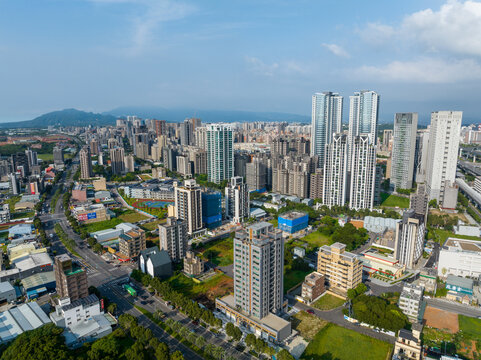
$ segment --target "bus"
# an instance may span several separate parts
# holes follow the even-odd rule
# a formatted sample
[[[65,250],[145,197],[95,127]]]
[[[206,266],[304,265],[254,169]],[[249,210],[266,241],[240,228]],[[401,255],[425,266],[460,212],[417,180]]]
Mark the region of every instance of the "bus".
[[[135,289],[128,284],[124,284],[123,287],[131,296],[136,297],[137,295],[137,293]]]

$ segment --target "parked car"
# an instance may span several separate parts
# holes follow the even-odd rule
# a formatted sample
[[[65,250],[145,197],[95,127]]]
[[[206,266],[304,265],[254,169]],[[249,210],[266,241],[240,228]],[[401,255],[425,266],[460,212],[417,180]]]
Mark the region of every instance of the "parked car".
[[[315,314],[315,312],[313,310],[309,309],[305,311],[310,314]]]

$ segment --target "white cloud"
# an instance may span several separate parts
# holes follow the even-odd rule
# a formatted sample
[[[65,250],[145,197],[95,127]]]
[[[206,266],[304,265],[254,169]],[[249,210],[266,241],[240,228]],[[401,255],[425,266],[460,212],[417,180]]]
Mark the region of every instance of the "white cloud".
[[[408,37],[422,44],[430,51],[447,51],[458,54],[481,56],[481,2],[469,1],[462,2],[455,0],[450,0],[437,11],[432,9],[427,9],[411,14],[405,18],[400,29],[401,35]]]
[[[288,60],[290,61],[274,62],[269,64],[256,57],[245,56],[245,61],[248,65],[250,71],[265,76],[271,77],[275,75],[289,75],[293,74],[300,75],[305,74],[309,72],[309,67],[296,61]]]
[[[350,54],[344,49],[340,46],[336,44],[331,44],[323,43],[322,45],[335,55],[340,57],[349,58],[350,56]]]
[[[277,63],[267,64],[263,62],[263,61],[256,57],[252,57],[246,56],[245,59],[251,70],[256,73],[259,74],[266,76],[273,76],[275,71],[279,68],[279,64]]]
[[[434,84],[451,83],[462,81],[476,81],[481,79],[481,67],[476,61],[468,59],[464,60],[448,61],[430,58],[423,58],[413,61],[394,61],[386,65],[377,67],[375,66],[364,66],[354,71],[353,75],[363,78],[369,78],[389,82],[394,81],[398,82],[419,83],[430,83]]]
[[[192,13],[196,9],[191,5],[179,1],[169,0],[87,0],[90,2],[104,4],[131,4],[139,6],[141,10],[140,15],[132,15],[132,32],[131,39],[132,43],[129,50],[132,55],[138,55],[152,40],[154,33],[162,23],[172,21],[183,19]]]

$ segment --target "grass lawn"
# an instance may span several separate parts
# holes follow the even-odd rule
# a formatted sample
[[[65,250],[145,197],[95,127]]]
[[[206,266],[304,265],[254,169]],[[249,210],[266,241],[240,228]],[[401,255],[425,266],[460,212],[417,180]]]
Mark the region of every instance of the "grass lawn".
[[[458,315],[459,325],[459,329],[469,334],[478,339],[481,339],[481,319],[479,319],[462,315]]]
[[[307,275],[313,271],[313,270],[306,271],[296,270],[288,270],[287,272],[285,268],[284,275],[284,293],[285,293],[292,288],[297,285],[304,281],[304,280],[306,276]]]
[[[84,225],[86,230],[86,231],[90,233],[113,228],[117,225],[124,222],[119,218],[112,218],[114,219],[97,222]]]
[[[9,204],[10,211],[11,213],[15,212],[15,204],[21,200],[21,197],[19,196],[14,196],[4,201],[5,203]]]
[[[143,228],[148,231],[152,231],[158,228],[158,225],[163,222],[166,222],[163,220],[156,220],[142,225],[142,229]]]
[[[325,235],[318,231],[314,231],[301,239],[309,244],[309,248],[311,249],[320,247],[324,245],[329,245],[330,241],[329,237]]]
[[[448,239],[446,238],[452,237],[456,238],[480,241],[479,237],[470,236],[458,235],[453,232],[441,229],[432,229],[437,236],[436,236],[434,240],[442,245]]]
[[[381,193],[381,197],[382,201],[381,206],[388,207],[390,207],[409,208],[410,204],[410,202],[409,198],[401,197],[402,196],[391,195],[387,193]]]
[[[300,311],[291,318],[291,321],[293,329],[299,331],[300,335],[307,341],[311,341],[320,330],[328,324],[328,322],[308,313],[304,311]]]
[[[144,215],[131,210],[130,210],[128,211],[127,211],[118,217],[120,219],[124,221],[122,222],[127,222],[134,223],[143,220],[147,219],[148,217]]]
[[[169,279],[168,281],[173,288],[185,294],[193,299],[197,299],[206,298],[211,301],[215,301],[215,298],[225,295],[233,291],[233,280],[229,277],[221,273],[217,273],[205,282],[197,283],[187,276],[180,272]]]
[[[385,360],[391,350],[392,345],[348,329],[333,324],[329,324],[318,332],[313,341],[312,340],[300,358],[306,360],[316,359],[317,360],[325,360],[329,359],[344,360],[359,359],[361,355],[363,360]]]
[[[217,266],[225,266],[229,265],[233,263],[233,239],[229,237],[229,238],[219,240],[206,244],[202,252],[202,257],[207,260],[213,263]]]
[[[37,154],[37,157],[43,160],[44,161],[53,161],[53,153],[44,153],[42,154]]]
[[[267,221],[272,224],[273,224],[273,225],[276,229],[278,226],[278,221],[277,219],[274,219]]]
[[[324,311],[334,309],[344,304],[346,300],[340,298],[332,295],[330,294],[326,294],[323,296],[317,301],[312,305],[314,307]]]

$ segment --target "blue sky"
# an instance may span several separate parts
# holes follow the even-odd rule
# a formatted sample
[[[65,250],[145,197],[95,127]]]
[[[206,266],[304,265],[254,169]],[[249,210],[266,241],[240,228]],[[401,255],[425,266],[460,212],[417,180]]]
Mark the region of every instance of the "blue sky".
[[[327,90],[341,92],[348,104],[348,96],[359,89],[373,89],[381,94],[381,121],[392,120],[394,112],[418,111],[423,119],[433,110],[453,109],[465,111],[465,117],[478,120],[481,80],[481,2],[471,1],[372,0],[366,1],[252,1],[84,0],[0,0],[0,121],[26,120],[49,111],[72,107],[89,111],[102,112],[121,106],[140,105],[210,109],[269,111],[310,114],[312,92]]]

